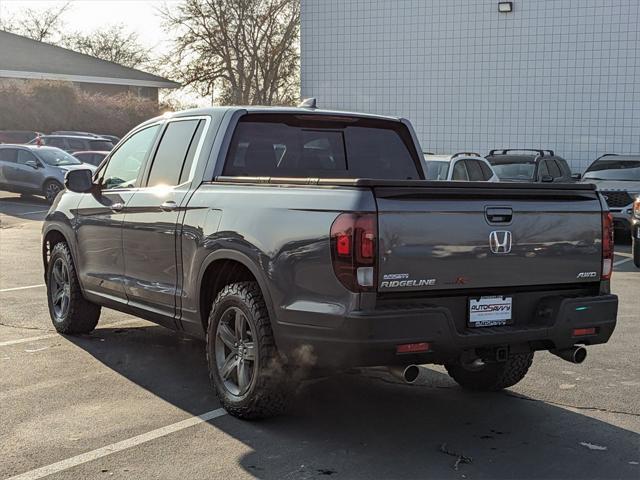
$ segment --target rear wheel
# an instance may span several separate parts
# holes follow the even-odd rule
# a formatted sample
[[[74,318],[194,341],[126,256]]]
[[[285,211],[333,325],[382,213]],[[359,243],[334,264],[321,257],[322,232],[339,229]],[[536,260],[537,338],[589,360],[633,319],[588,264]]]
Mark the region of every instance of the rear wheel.
[[[529,353],[510,354],[505,362],[488,363],[478,370],[469,370],[459,364],[446,364],[445,366],[449,375],[460,385],[466,389],[478,391],[497,391],[514,385],[524,378],[533,362],[534,352]]]
[[[86,300],[83,296],[69,249],[66,243],[62,242],[56,244],[52,250],[47,268],[47,292],[49,311],[55,329],[61,334],[73,334],[88,333],[93,331],[98,322],[101,310],[100,306],[94,304]]]
[[[43,191],[44,196],[48,203],[53,203],[53,202],[60,191],[65,187],[57,181],[53,180],[49,180],[44,184]]]
[[[292,392],[284,370],[285,368],[276,347],[264,298],[256,282],[241,282],[226,286],[218,295],[212,305],[207,332],[207,358],[210,378],[221,403],[230,414],[243,419],[254,419],[270,417],[281,413],[287,409]]]

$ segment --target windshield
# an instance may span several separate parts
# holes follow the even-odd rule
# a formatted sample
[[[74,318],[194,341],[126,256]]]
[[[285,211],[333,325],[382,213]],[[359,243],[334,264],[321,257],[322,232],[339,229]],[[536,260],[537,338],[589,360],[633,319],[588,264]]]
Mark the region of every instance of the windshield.
[[[81,165],[83,163],[71,155],[62,150],[55,148],[57,149],[39,149],[36,151],[34,151],[39,158],[47,164],[53,166]]]
[[[602,160],[594,162],[586,171],[583,178],[587,179],[598,180],[634,181],[640,181],[640,160]]]
[[[426,180],[446,180],[448,172],[449,166],[449,162],[441,161],[425,161],[426,169]]]
[[[497,176],[502,180],[522,180],[529,181],[533,180],[535,168],[535,163],[524,162],[522,163],[492,164],[492,167]]]

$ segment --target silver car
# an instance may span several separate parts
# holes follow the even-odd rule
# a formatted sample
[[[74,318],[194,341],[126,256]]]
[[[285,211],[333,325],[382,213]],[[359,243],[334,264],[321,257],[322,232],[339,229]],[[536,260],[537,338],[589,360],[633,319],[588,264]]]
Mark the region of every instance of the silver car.
[[[582,182],[595,184],[604,197],[614,218],[614,223],[616,230],[630,232],[633,215],[633,201],[640,196],[640,155],[622,155],[608,154],[600,157],[591,164],[583,174]]]
[[[8,145],[2,144],[0,148],[0,189],[18,193],[43,195],[49,203],[53,202],[58,193],[64,189],[64,178],[67,171],[80,168],[89,169],[95,172],[95,166],[83,163],[71,155],[56,147],[24,145]]]

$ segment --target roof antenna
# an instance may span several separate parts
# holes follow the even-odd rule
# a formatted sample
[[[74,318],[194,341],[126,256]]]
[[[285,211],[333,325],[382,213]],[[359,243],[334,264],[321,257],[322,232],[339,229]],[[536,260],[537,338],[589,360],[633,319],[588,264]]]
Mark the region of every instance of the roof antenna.
[[[298,106],[300,108],[304,108],[317,109],[317,102],[316,98],[311,97],[313,98],[308,98],[303,100]]]

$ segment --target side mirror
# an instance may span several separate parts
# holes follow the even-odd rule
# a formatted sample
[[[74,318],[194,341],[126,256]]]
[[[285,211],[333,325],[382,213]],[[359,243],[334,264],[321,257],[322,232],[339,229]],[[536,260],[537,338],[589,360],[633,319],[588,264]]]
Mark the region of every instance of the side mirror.
[[[86,193],[91,192],[94,186],[93,181],[93,172],[88,169],[69,170],[65,176],[65,187],[70,191],[78,193]]]
[[[29,166],[34,169],[38,169],[39,167],[37,161],[33,160],[27,160],[25,163],[25,165]]]
[[[575,180],[580,180],[582,178],[582,174],[578,173],[575,173],[571,175],[571,178]]]
[[[554,180],[552,176],[548,175],[543,175],[541,178],[541,182],[546,183],[550,183]]]

